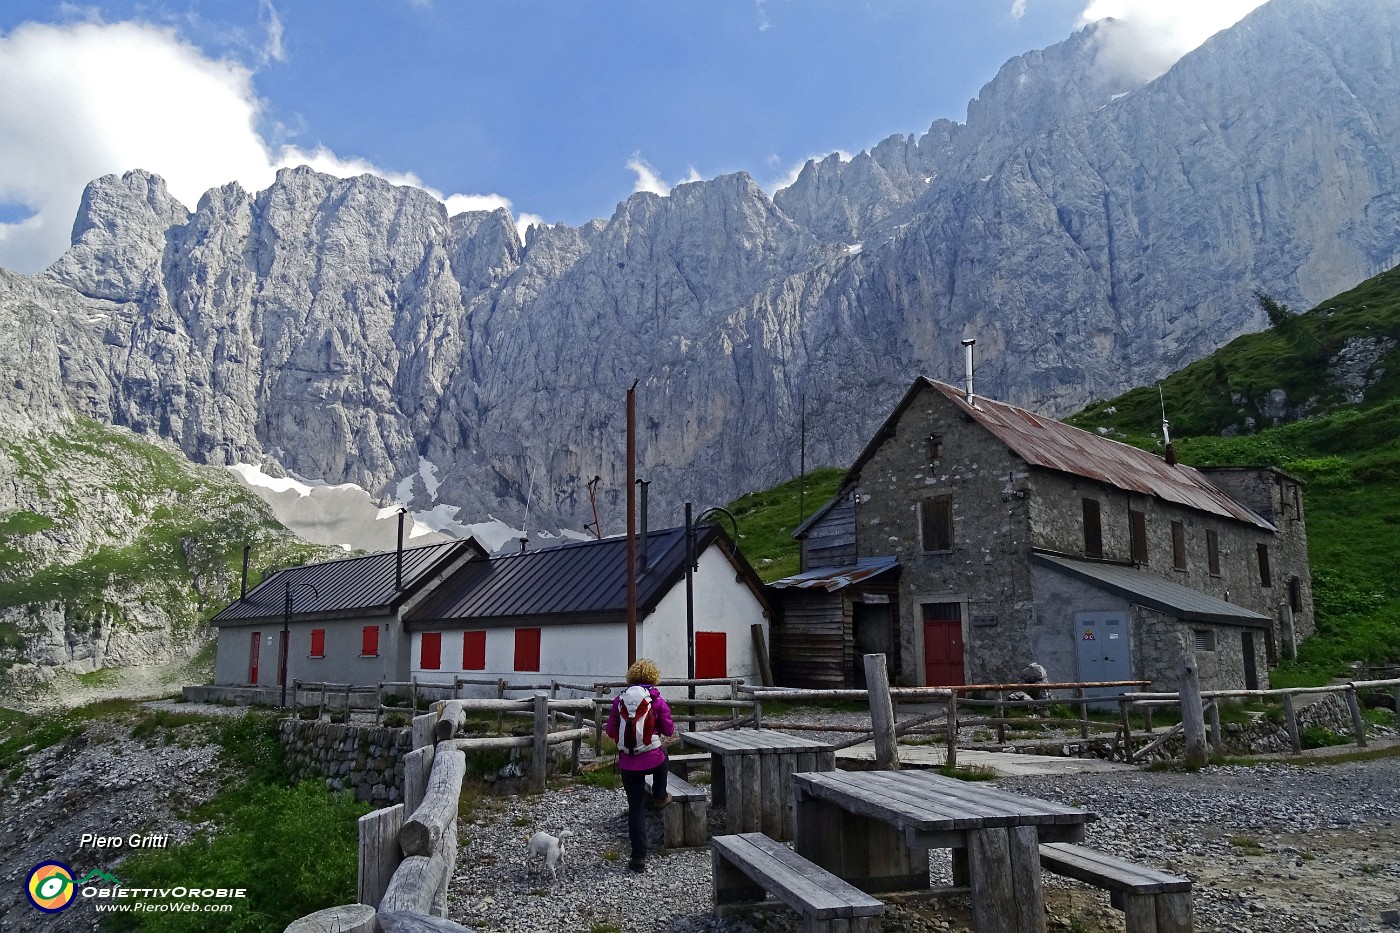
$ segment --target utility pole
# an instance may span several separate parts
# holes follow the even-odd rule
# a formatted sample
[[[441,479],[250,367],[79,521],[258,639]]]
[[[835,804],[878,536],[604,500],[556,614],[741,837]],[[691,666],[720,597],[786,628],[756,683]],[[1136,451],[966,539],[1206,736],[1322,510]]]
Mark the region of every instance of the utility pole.
[[[627,412],[626,470],[627,510],[627,547],[626,551],[627,569],[627,665],[629,669],[637,658],[637,591],[636,544],[635,407],[635,390],[639,380],[635,380],[627,392],[626,400]]]

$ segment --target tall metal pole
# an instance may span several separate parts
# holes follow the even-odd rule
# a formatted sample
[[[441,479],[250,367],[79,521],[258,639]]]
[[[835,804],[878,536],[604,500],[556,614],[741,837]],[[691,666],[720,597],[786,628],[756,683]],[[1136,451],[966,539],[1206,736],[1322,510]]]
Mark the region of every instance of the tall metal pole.
[[[286,580],[284,608],[284,624],[279,655],[279,676],[281,683],[281,699],[280,706],[285,709],[286,705],[287,684],[289,669],[289,655],[290,651],[289,630],[292,611],[292,587],[291,580]]]
[[[635,380],[626,397],[627,413],[626,469],[627,515],[627,663],[628,668],[636,661],[636,645],[637,605],[635,483],[635,390],[639,380]]]
[[[801,396],[800,413],[800,456],[799,479],[799,524],[805,520],[805,452],[806,440],[805,417],[805,393]]]
[[[693,681],[696,675],[695,638],[695,628],[693,594],[693,574],[695,567],[695,537],[692,519],[692,504],[688,501],[684,505],[684,511],[686,535],[685,592],[688,660],[687,677]],[[688,699],[695,700],[695,687],[692,682],[688,687]],[[695,712],[693,705],[689,708],[693,716]],[[690,726],[692,732],[695,727],[693,719]]]

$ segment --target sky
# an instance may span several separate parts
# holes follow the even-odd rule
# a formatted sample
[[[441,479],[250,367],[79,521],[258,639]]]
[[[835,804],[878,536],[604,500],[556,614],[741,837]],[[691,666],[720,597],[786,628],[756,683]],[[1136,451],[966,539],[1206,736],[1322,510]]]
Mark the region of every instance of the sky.
[[[277,168],[302,164],[345,177],[368,172],[431,191],[452,211],[507,207],[521,229],[538,222],[578,224],[612,215],[617,203],[639,189],[664,194],[677,183],[745,170],[770,193],[790,182],[808,158],[860,152],[892,134],[922,134],[936,118],[964,121],[968,103],[1009,58],[1059,42],[1095,19],[1112,16],[1124,24],[1117,47],[1100,49],[1101,66],[1130,70],[1146,81],[1264,0],[179,0],[104,0],[56,3],[5,0],[0,6],[0,266],[29,274],[49,265],[65,251],[83,187],[95,177],[142,167],[165,178],[173,194],[192,210],[205,190],[234,180],[254,192],[270,184]]]

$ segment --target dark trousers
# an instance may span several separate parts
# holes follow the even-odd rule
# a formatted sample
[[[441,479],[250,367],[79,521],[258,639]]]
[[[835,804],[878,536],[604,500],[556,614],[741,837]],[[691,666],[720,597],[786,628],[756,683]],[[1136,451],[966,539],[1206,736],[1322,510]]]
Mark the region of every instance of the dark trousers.
[[[644,859],[647,853],[646,816],[647,776],[652,775],[654,779],[653,799],[660,801],[666,797],[667,760],[663,760],[657,767],[648,771],[618,769],[628,801],[628,827],[633,859]]]

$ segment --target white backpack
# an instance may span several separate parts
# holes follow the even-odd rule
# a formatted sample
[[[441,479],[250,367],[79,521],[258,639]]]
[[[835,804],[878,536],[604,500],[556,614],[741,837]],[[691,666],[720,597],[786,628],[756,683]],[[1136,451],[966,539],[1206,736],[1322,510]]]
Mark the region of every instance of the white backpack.
[[[662,746],[661,737],[656,731],[653,701],[649,688],[641,685],[632,685],[621,694],[618,746],[620,751],[627,754],[640,754]]]

